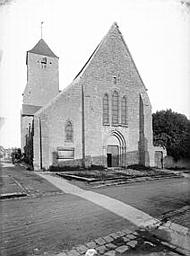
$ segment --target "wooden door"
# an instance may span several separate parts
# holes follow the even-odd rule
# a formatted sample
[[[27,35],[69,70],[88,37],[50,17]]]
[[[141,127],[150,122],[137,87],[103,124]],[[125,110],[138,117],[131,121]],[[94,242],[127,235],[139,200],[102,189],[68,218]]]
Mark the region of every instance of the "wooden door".
[[[161,151],[155,151],[155,167],[159,168],[163,168],[163,152]]]
[[[116,145],[108,145],[107,152],[107,161],[108,167],[118,167],[119,165],[119,147]]]

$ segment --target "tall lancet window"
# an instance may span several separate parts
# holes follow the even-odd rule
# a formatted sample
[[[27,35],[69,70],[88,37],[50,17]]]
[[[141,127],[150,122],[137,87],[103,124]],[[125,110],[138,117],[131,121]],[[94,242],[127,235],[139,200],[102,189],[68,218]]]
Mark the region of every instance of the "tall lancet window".
[[[68,142],[72,142],[73,140],[73,126],[71,122],[72,121],[67,121],[66,125],[65,126],[65,140]]]
[[[104,125],[108,125],[109,123],[109,98],[108,94],[105,94],[103,98],[103,123]]]
[[[117,91],[114,91],[112,95],[112,124],[114,125],[119,123],[119,95]]]
[[[126,125],[127,125],[127,97],[125,96],[122,97],[121,106],[121,124]]]

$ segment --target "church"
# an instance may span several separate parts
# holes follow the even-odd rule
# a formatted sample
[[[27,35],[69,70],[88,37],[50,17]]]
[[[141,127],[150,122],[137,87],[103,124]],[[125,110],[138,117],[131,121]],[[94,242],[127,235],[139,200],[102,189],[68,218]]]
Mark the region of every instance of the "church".
[[[155,149],[153,145],[152,118],[151,104],[146,89],[129,50],[116,23],[114,23],[87,61],[80,71],[69,85],[61,91],[59,91],[59,59],[42,38],[26,55],[27,75],[27,83],[23,95],[23,101],[21,113],[21,146],[27,155],[27,144],[32,148],[31,156],[34,170],[48,169],[52,166],[77,166],[88,167],[93,166],[114,167],[125,167],[129,165],[139,164],[146,166],[155,166]]]

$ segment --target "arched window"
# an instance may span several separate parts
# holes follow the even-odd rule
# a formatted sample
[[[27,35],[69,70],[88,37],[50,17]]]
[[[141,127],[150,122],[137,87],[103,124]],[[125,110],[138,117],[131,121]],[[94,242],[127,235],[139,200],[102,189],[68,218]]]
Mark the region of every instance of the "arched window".
[[[109,98],[108,94],[105,94],[103,98],[103,122],[104,126],[105,124],[109,124]]]
[[[121,124],[126,125],[127,125],[127,97],[125,96],[123,96],[121,103]]]
[[[71,121],[69,121],[66,123],[65,130],[65,137],[66,141],[73,141],[73,127]]]
[[[112,124],[118,124],[119,122],[119,95],[117,91],[114,91],[112,95]]]

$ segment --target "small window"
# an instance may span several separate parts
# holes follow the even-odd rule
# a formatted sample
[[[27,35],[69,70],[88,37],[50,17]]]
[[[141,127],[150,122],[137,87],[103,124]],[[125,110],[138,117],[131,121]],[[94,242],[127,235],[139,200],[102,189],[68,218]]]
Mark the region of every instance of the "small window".
[[[117,78],[118,77],[114,76],[113,77],[114,84],[117,84]]]
[[[121,103],[121,124],[126,125],[127,125],[127,97],[125,96],[123,96]]]
[[[66,141],[71,142],[73,141],[73,127],[71,121],[68,121],[65,127],[65,139]]]
[[[112,124],[115,125],[119,123],[119,95],[117,91],[114,91],[112,95]]]
[[[108,94],[105,94],[103,98],[103,123],[104,125],[109,124],[109,99]]]

